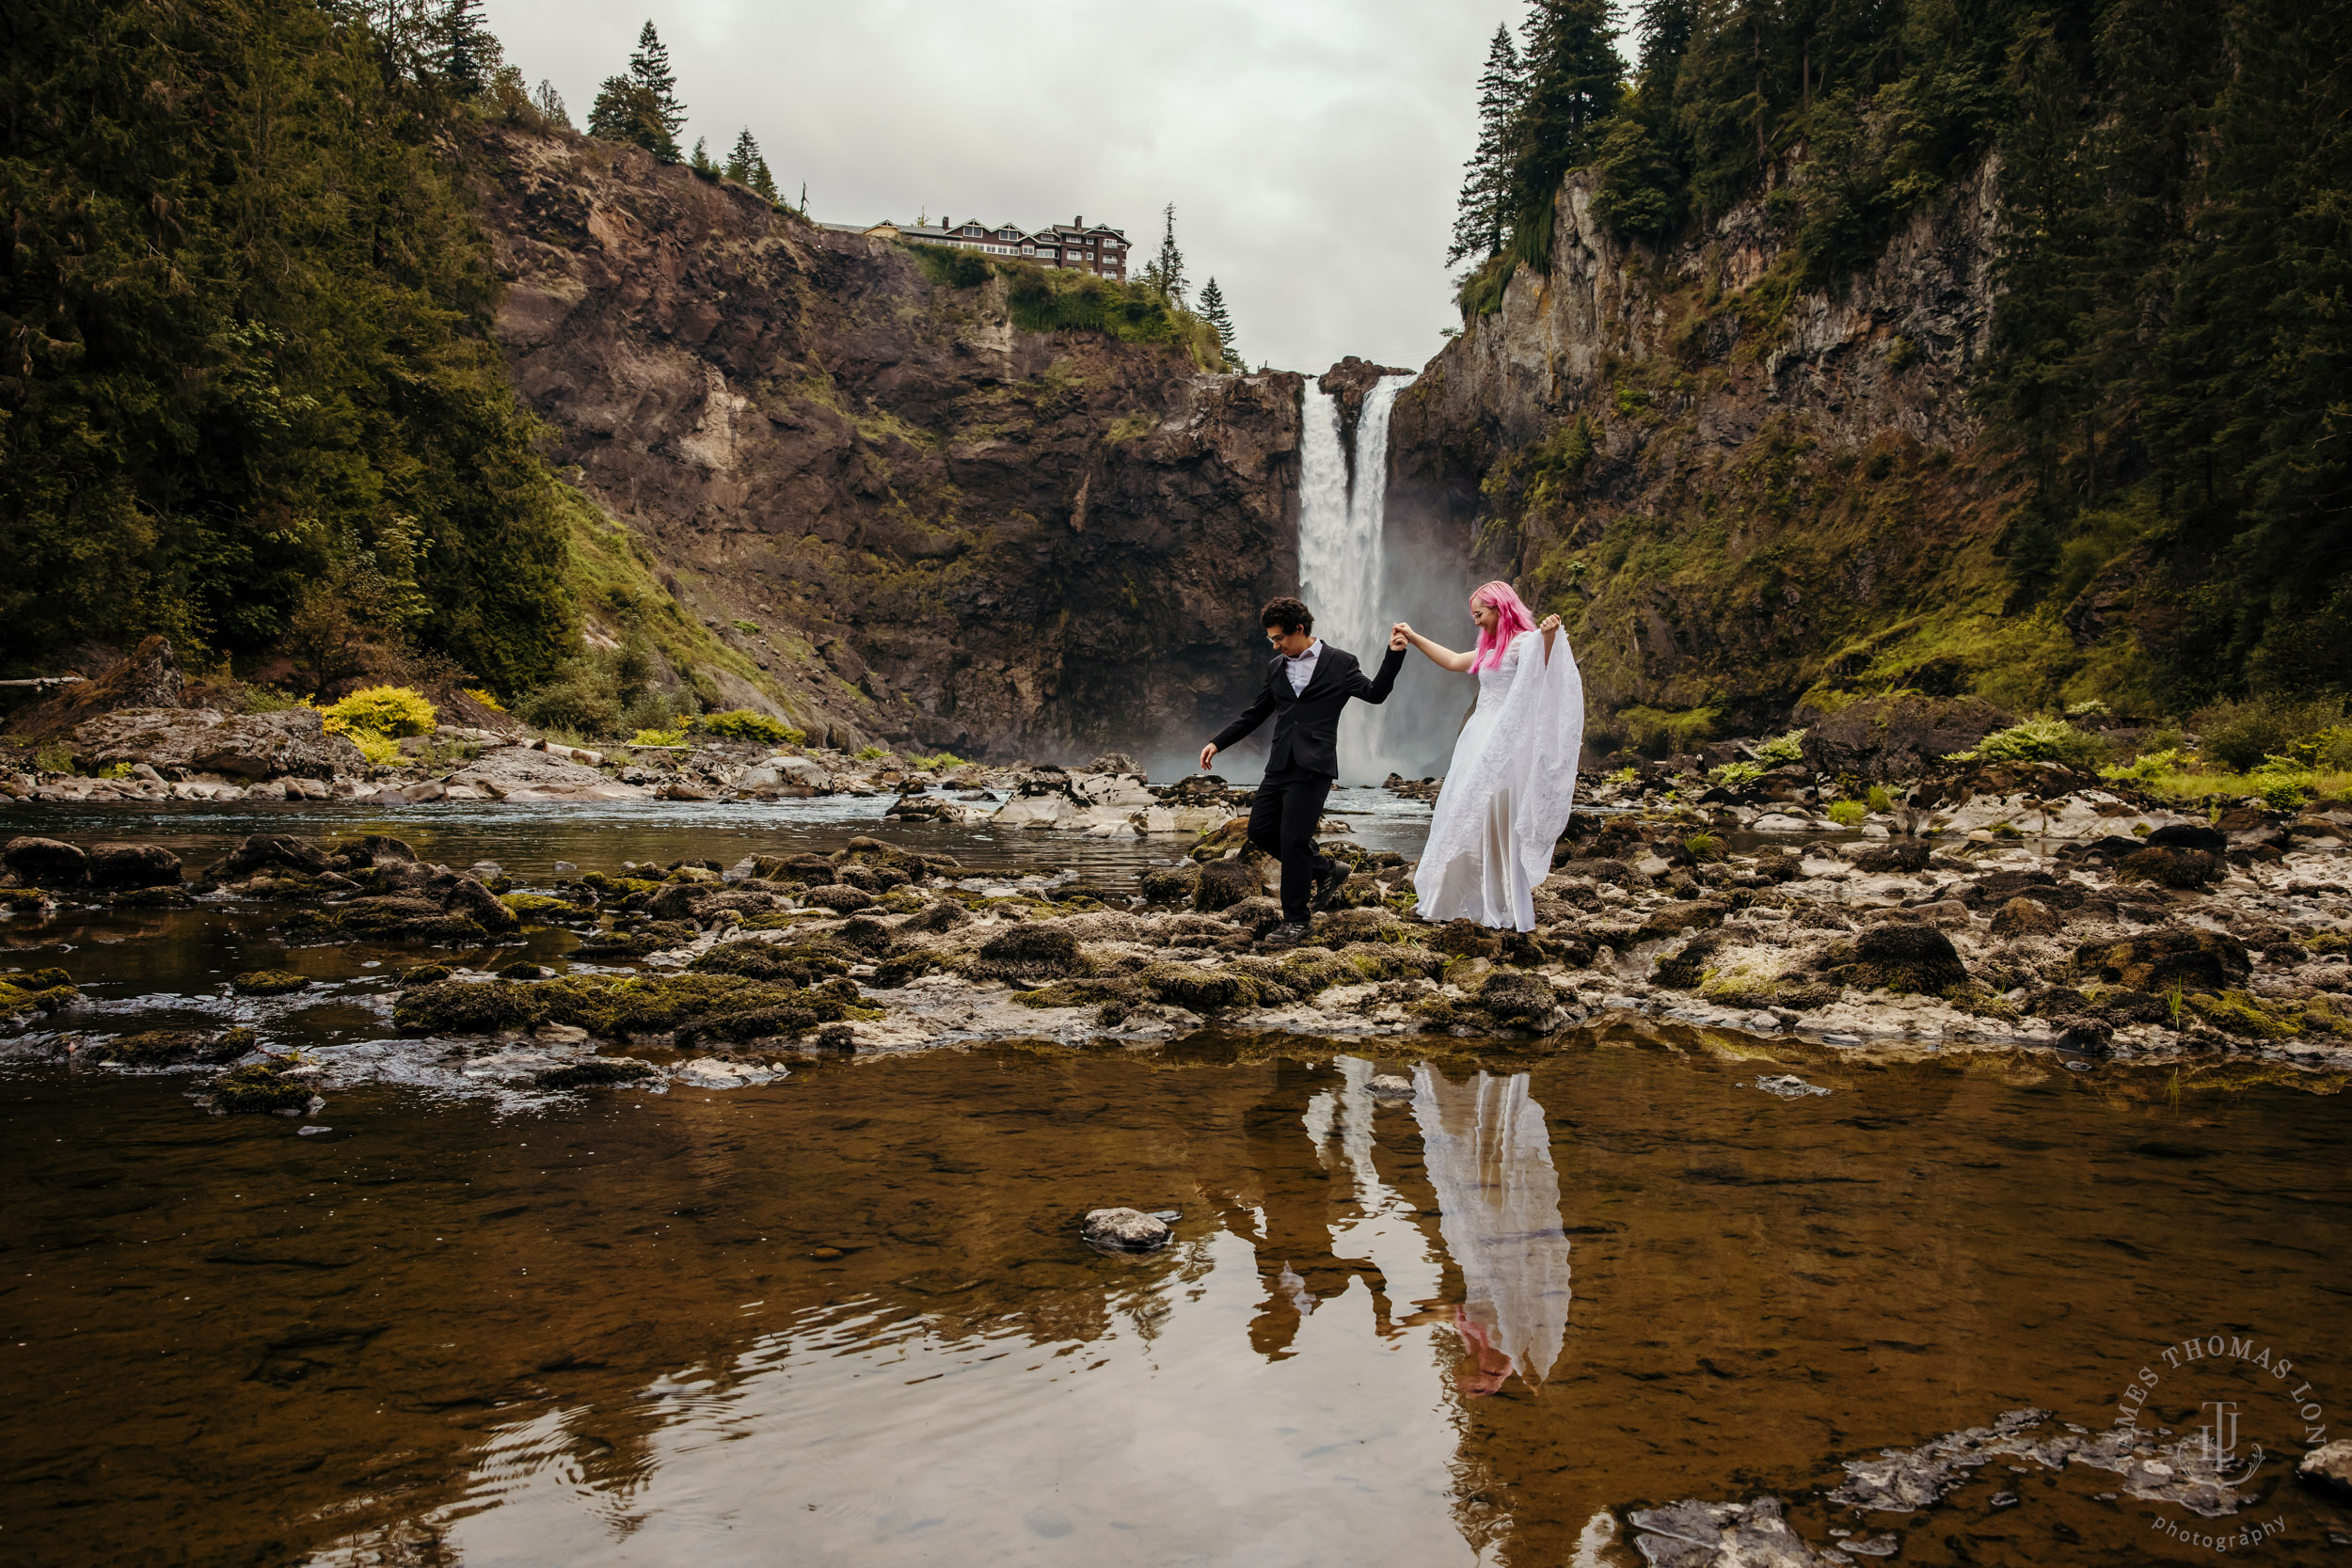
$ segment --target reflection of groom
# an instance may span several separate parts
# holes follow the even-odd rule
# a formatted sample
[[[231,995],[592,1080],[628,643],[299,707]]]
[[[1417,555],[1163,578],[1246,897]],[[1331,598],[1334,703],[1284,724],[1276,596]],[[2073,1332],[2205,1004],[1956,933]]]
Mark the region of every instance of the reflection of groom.
[[[1355,656],[1312,637],[1312,613],[1296,597],[1277,597],[1263,608],[1261,621],[1277,654],[1267,667],[1265,687],[1257,700],[1201,750],[1199,765],[1206,771],[1217,752],[1248,736],[1272,713],[1276,722],[1265,773],[1253,802],[1248,835],[1253,843],[1280,861],[1283,922],[1267,938],[1268,946],[1293,945],[1306,936],[1309,914],[1328,906],[1348,876],[1346,867],[1321,855],[1313,840],[1328,794],[1336,779],[1336,728],[1341,712],[1352,697],[1377,705],[1386,701],[1402,664],[1406,642],[1401,632],[1393,634],[1376,677],[1366,678]]]

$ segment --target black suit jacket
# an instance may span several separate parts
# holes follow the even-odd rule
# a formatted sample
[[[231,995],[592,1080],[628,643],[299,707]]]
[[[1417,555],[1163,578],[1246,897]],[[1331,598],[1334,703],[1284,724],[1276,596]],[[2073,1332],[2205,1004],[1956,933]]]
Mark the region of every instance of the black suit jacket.
[[[1403,650],[1389,650],[1375,677],[1366,678],[1353,655],[1326,643],[1305,692],[1294,694],[1283,657],[1277,654],[1270,661],[1263,692],[1243,714],[1212,739],[1220,752],[1252,733],[1271,714],[1276,721],[1267,768],[1269,773],[1288,768],[1336,778],[1336,727],[1342,710],[1351,698],[1380,705],[1388,697],[1406,656]]]

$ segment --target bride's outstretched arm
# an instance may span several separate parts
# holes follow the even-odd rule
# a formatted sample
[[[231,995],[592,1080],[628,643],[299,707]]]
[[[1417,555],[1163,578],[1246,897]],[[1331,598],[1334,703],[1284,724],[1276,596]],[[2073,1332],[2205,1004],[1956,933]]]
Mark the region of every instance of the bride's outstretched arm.
[[[1392,626],[1392,636],[1401,635],[1441,668],[1456,673],[1470,671],[1474,655],[1467,652],[1454,652],[1412,630],[1406,623],[1399,622]]]
[[[1560,618],[1556,613],[1545,617],[1536,628],[1542,637],[1545,661],[1548,665],[1551,650],[1562,625]]]

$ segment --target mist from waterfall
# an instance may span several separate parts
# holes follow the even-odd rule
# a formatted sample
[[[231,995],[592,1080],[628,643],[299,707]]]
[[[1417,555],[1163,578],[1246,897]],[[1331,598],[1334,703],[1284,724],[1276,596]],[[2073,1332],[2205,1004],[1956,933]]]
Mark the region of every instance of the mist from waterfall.
[[[1314,612],[1318,635],[1356,655],[1369,674],[1377,669],[1393,615],[1384,615],[1380,598],[1387,557],[1384,536],[1390,421],[1393,403],[1413,377],[1389,375],[1369,388],[1359,417],[1352,465],[1342,441],[1339,403],[1310,377],[1303,388],[1299,528],[1300,594]],[[1339,730],[1340,778],[1346,783],[1374,783],[1402,765],[1387,743],[1390,715],[1385,707],[1352,705]]]

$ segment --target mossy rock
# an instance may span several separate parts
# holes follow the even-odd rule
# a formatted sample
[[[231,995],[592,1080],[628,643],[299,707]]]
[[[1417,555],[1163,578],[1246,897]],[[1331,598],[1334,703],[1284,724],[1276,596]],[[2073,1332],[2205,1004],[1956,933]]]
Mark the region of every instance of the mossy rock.
[[[453,972],[451,964],[436,962],[417,966],[404,973],[398,982],[402,989],[411,989],[448,979]]]
[[[1950,939],[1934,927],[1889,920],[1865,929],[1852,943],[1836,943],[1822,955],[1821,969],[1831,979],[1865,990],[1883,988],[1897,993],[1941,995],[1950,987],[1964,986],[1970,977]]]
[[[452,979],[403,994],[393,1008],[395,1025],[411,1033],[482,1034],[528,1029],[549,1022],[583,1028],[596,1037],[615,1039],[636,1035],[665,1034],[724,1017],[800,1005],[815,994],[796,986],[724,974],[689,974],[675,975],[567,975],[551,980],[468,982]]]
[[[314,1094],[307,1084],[283,1077],[284,1063],[256,1062],[226,1072],[213,1082],[210,1089],[215,1108],[228,1113],[298,1115],[308,1110]]]
[[[859,915],[849,920],[829,935],[832,942],[869,958],[877,958],[887,953],[896,939],[892,929],[870,916]]]
[[[1406,927],[1391,911],[1375,906],[1337,909],[1314,915],[1311,922],[1311,939],[1336,947],[1353,942],[1392,940],[1402,935]]]
[[[577,950],[581,957],[592,958],[635,958],[676,946],[693,939],[696,929],[689,923],[658,921],[636,927],[614,927],[583,934]]]
[[[1265,890],[1265,879],[1259,866],[1240,860],[1226,861],[1218,860],[1203,865],[1194,885],[1193,907],[1202,912],[1217,912],[1263,895]]]
[[[970,924],[974,918],[969,910],[954,900],[944,898],[926,905],[900,927],[901,932],[916,931],[937,933]]]
[[[40,888],[31,887],[0,888],[0,911],[14,913],[40,913],[55,908],[56,895]]]
[[[1361,984],[1366,978],[1352,963],[1335,954],[1294,949],[1276,964],[1284,984],[1302,995],[1312,995],[1328,989]]]
[[[511,911],[524,923],[576,924],[595,919],[595,910],[562,898],[536,895],[510,893],[500,896],[499,902]]]
[[[2122,856],[2114,867],[2118,879],[2145,881],[2169,888],[2194,889],[2220,879],[2225,863],[2220,857],[2201,849],[2150,846]]]
[[[513,980],[533,980],[547,978],[552,972],[544,966],[527,959],[519,959],[499,966],[491,972],[499,977]]]
[[[307,989],[312,982],[306,976],[280,970],[262,970],[236,974],[230,980],[231,989],[239,995],[264,997],[278,996]]]
[[[55,1012],[70,1005],[78,998],[78,991],[70,985],[34,989],[14,983],[20,976],[0,980],[0,1019],[16,1019],[37,1012]]]
[[[1046,986],[1013,993],[1012,1000],[1032,1008],[1056,1008],[1116,1004],[1131,1006],[1145,997],[1145,988],[1136,980],[1121,977],[1107,979],[1077,979],[1057,981]]]
[[[888,958],[879,964],[869,983],[877,990],[893,990],[902,988],[914,979],[946,967],[942,956],[929,951],[914,950]]]
[[[253,1049],[259,1037],[250,1027],[233,1027],[227,1030],[151,1030],[124,1035],[85,1050],[84,1060],[141,1067],[157,1067],[194,1061],[215,1063],[233,1060]]]
[[[1161,964],[1149,967],[1136,977],[1155,1000],[1199,1013],[1212,1013],[1241,1006],[1262,1006],[1269,987],[1263,980],[1235,967],[1206,970],[1177,964]],[[1287,1001],[1295,994],[1285,986],[1280,988]]]
[[[1728,902],[1707,899],[1691,899],[1668,904],[1646,917],[1632,935],[1635,942],[1667,939],[1719,926],[1731,910]]]
[[[690,1049],[714,1040],[737,1044],[761,1039],[799,1037],[821,1025],[838,1023],[851,1019],[871,1020],[882,1016],[880,1010],[860,1006],[852,985],[849,996],[807,990],[789,999],[742,1010],[726,1012],[681,1026],[675,1033],[679,1049]]]
[[[130,910],[192,907],[195,901],[191,893],[183,886],[160,884],[122,890],[110,895],[105,901],[111,908]]]
[[[1070,931],[1052,926],[1025,923],[991,937],[981,945],[974,973],[983,977],[1009,980],[1037,980],[1065,978],[1086,973],[1077,939]]]
[[[659,890],[660,883],[648,879],[623,876],[617,877],[593,871],[583,875],[579,879],[581,883],[611,898],[622,899],[638,895],[650,895]]]
[[[1231,818],[1217,828],[1204,832],[1188,852],[1189,858],[1204,864],[1221,863],[1229,851],[1239,849],[1243,861],[1263,857],[1248,837],[1248,817],[1244,816]]]
[[[1657,985],[1679,990],[1696,990],[1703,985],[1716,954],[1727,944],[1727,938],[1718,932],[1709,931],[1692,938],[1677,950],[1661,958],[1653,972],[1652,980]]]
[[[1492,959],[1502,955],[1502,942],[1501,933],[1469,919],[1458,919],[1448,922],[1428,939],[1428,945],[1438,952],[1457,958]]]
[[[2077,947],[2074,958],[2075,974],[2088,980],[2162,996],[2176,989],[2218,993],[2239,986],[2250,973],[2251,959],[2243,942],[2220,932],[2174,928],[2147,932],[2118,942],[2087,942]]]
[[[876,902],[874,896],[864,890],[842,883],[806,888],[801,895],[802,902],[808,907],[829,910],[836,913],[848,913],[872,907]]]
[[[1546,1026],[1562,1004],[1557,989],[1540,975],[1507,970],[1490,974],[1477,990],[1476,1004],[1500,1023],[1518,1028],[1537,1029]]]
[[[594,1057],[544,1070],[535,1075],[533,1082],[540,1088],[559,1091],[643,1082],[657,1076],[657,1069],[650,1064],[631,1057]]]
[[[1147,904],[1157,906],[1172,906],[1191,903],[1201,874],[1201,868],[1196,864],[1178,867],[1157,867],[1146,869],[1139,876],[1140,892]]]
[[[829,945],[805,943],[788,944],[759,942],[722,942],[696,958],[689,966],[689,973],[731,974],[805,987],[824,977],[847,974],[850,961],[842,952]]]
[[[2224,1032],[2244,1038],[2274,1041],[2298,1037],[2306,1033],[2304,1012],[2299,1008],[2281,1007],[2239,990],[2230,989],[2217,994],[2202,992],[2185,994],[2183,999],[2185,1011]]]
[[[1433,980],[1443,974],[1450,961],[1444,955],[1430,950],[1399,943],[1352,943],[1337,952],[1336,958],[1351,966],[1363,980],[1385,982],[1410,979]]]

